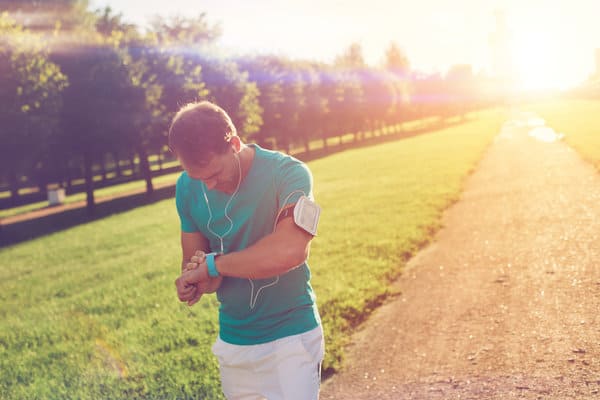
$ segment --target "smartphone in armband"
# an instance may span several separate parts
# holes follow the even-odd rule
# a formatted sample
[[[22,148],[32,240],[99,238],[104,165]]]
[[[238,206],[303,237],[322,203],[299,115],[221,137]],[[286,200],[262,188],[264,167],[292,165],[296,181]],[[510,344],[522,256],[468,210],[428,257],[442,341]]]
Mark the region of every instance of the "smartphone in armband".
[[[293,216],[295,224],[307,232],[314,236],[316,236],[318,222],[319,220],[321,209],[318,205],[306,196],[301,196],[295,206],[293,212]]]

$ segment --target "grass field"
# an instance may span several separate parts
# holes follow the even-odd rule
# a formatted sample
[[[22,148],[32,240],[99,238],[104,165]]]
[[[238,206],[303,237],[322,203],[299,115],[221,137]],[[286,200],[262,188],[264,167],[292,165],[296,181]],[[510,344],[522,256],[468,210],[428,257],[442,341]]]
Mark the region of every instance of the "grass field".
[[[537,113],[546,120],[547,125],[551,127],[557,132],[565,134],[565,141],[579,153],[586,160],[600,170],[600,117],[600,101],[584,100],[555,100],[528,105],[527,109]]]
[[[179,228],[173,200],[166,200],[0,250],[0,398],[80,399],[183,398],[220,399],[217,364],[209,349],[218,330],[216,297],[208,296],[191,309],[178,302],[173,284],[179,269]],[[405,261],[434,236],[444,209],[458,198],[464,179],[475,166],[500,126],[504,115],[490,111],[478,115],[461,125],[397,141],[343,152],[309,163],[315,177],[315,195],[323,210],[318,236],[313,243],[310,262],[315,287],[327,337],[326,370],[338,368],[343,359],[343,348],[356,325],[377,305],[390,295],[389,282],[400,274]]]

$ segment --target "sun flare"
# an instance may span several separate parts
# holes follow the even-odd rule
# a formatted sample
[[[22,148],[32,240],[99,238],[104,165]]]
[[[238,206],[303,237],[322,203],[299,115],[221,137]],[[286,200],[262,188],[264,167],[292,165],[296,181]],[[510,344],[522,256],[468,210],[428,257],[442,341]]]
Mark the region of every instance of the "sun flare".
[[[577,83],[577,72],[573,70],[570,60],[565,57],[555,39],[550,37],[547,33],[541,32],[531,32],[517,40],[514,52],[514,63],[518,86],[523,89],[528,90],[551,89],[565,89],[571,87]]]
[[[573,87],[582,81],[581,66],[574,62],[574,54],[577,50],[578,42],[560,21],[557,15],[549,14],[535,14],[523,17],[514,29],[512,39],[512,53],[514,72],[519,89],[527,90],[566,89]]]

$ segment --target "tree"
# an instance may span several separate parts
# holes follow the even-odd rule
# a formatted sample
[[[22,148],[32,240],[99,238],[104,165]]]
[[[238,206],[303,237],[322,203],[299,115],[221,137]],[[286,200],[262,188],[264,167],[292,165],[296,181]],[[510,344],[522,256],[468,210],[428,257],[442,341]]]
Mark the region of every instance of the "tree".
[[[87,31],[93,29],[95,18],[93,14],[88,9],[90,4],[88,0],[0,0],[0,10],[6,11],[21,25],[28,29],[32,32],[44,35],[50,35],[59,30],[63,32],[69,31],[70,32],[82,30]]]
[[[168,46],[181,46],[182,49],[196,49],[208,46],[214,43],[222,34],[222,30],[219,24],[210,24],[207,20],[206,13],[202,13],[196,17],[173,16],[168,18],[155,17],[151,23],[151,31],[155,36],[158,43]]]
[[[395,42],[391,42],[385,53],[385,60],[384,65],[387,70],[393,73],[399,77],[404,80],[410,80],[410,65],[409,61],[407,57]]]
[[[343,53],[335,58],[334,62],[334,66],[341,68],[351,69],[362,68],[366,67],[366,62],[365,62],[361,45],[357,43],[352,43]]]
[[[306,84],[303,79],[303,76],[298,69],[293,63],[289,62],[283,66],[282,74],[283,80],[283,97],[284,99],[282,111],[286,122],[285,130],[279,131],[279,141],[283,146],[286,152],[289,153],[291,149],[291,145],[302,141],[302,131],[300,118],[303,110],[306,106],[305,88]]]
[[[214,101],[227,110],[239,131],[240,135],[251,135],[258,131],[262,123],[261,114],[261,109],[258,102],[259,91],[255,83],[249,81],[247,73],[240,71],[235,61],[214,55],[213,47],[216,41],[221,35],[221,27],[217,24],[209,24],[205,13],[198,16],[192,18],[177,16],[166,19],[155,18],[152,24],[152,34],[161,48],[177,60],[173,59],[171,64],[175,71],[185,71],[186,76],[192,72],[201,76],[203,86],[202,93],[196,93],[195,97],[191,99],[180,97],[177,101],[178,105],[190,101],[204,98]]]
[[[0,170],[7,171],[11,189],[11,198],[16,202],[19,186],[19,174],[32,171],[32,167],[42,159],[45,147],[49,145],[51,136],[56,132],[58,112],[61,108],[61,91],[67,86],[67,80],[57,65],[49,61],[42,42],[38,36],[32,34],[18,25],[5,13],[0,15],[0,74],[2,83],[0,87],[0,137]]]
[[[340,82],[343,86],[343,99],[338,106],[340,115],[338,122],[344,133],[349,132],[354,132],[355,140],[364,127],[364,121],[362,112],[364,104],[364,94],[363,83],[359,72],[368,68],[363,56],[362,47],[357,43],[352,43],[344,52],[335,59],[334,66],[339,77]]]
[[[388,116],[391,123],[398,123],[403,119],[408,112],[403,112],[408,106],[411,92],[413,89],[411,78],[411,71],[409,59],[395,42],[391,42],[385,54],[384,68],[392,74],[390,77],[391,83],[394,88],[395,99],[394,106]]]
[[[105,37],[110,37],[116,34],[121,38],[125,37],[125,43],[129,44],[131,40],[139,37],[136,26],[123,21],[123,17],[122,13],[116,14],[113,12],[112,8],[107,6],[103,9],[98,10],[94,13],[96,14],[95,27],[96,31]]]
[[[157,47],[152,35],[143,37],[134,26],[123,22],[121,14],[114,14],[108,6],[103,10],[98,12],[99,16],[96,23],[96,28],[104,37],[107,42],[112,44],[118,53],[122,63],[125,67],[114,77],[118,82],[117,89],[121,94],[121,106],[113,112],[114,119],[119,122],[113,127],[121,137],[116,143],[116,148],[112,151],[118,166],[119,148],[126,147],[128,153],[137,153],[140,161],[140,168],[142,176],[146,182],[146,194],[153,194],[152,172],[150,167],[149,156],[154,149],[159,155],[164,142],[164,133],[167,129],[168,123],[168,114],[161,100],[164,88],[157,76],[165,68],[166,59]],[[191,80],[195,77],[192,73]]]
[[[384,71],[387,73],[389,82],[393,88],[393,104],[389,113],[387,116],[387,123],[393,125],[394,125],[406,120],[409,116],[410,104],[410,93],[412,86],[411,78],[404,79],[388,71]]]
[[[81,158],[84,170],[88,213],[92,213],[95,205],[94,194],[93,167],[95,163],[103,162],[105,155],[117,145],[124,146],[128,144],[127,133],[133,130],[131,114],[133,109],[137,108],[142,100],[141,91],[135,91],[125,54],[111,44],[104,43],[99,38],[96,42],[73,43],[66,50],[54,52],[54,58],[69,77],[70,85],[64,93],[64,106],[61,115],[61,142],[72,158]]]
[[[130,53],[144,66],[140,79],[146,89],[146,104],[145,119],[141,117],[142,126],[137,131],[139,135],[136,141],[144,144],[137,151],[146,151],[150,148],[158,149],[159,153],[166,143],[165,136],[172,118],[183,104],[208,98],[209,91],[203,77],[203,67],[195,59],[195,49],[191,43],[196,38],[202,42],[204,47],[215,34],[215,32],[202,34],[203,29],[208,29],[203,14],[199,18],[189,19],[174,17],[170,20],[154,19],[152,26],[154,30],[149,32],[145,39],[145,43],[136,49],[130,49]],[[143,170],[147,165],[149,174],[149,163],[144,163]],[[150,183],[147,178],[147,189]],[[184,43],[190,44],[189,49]]]
[[[198,55],[195,60],[202,65],[202,76],[208,90],[208,99],[216,103],[227,111],[237,129],[240,136],[246,138],[251,136],[258,132],[262,125],[262,109],[259,102],[259,90],[256,82],[250,81],[248,72],[242,72],[235,61],[214,57]]]
[[[393,84],[393,79],[391,75],[382,70],[363,68],[357,72],[362,83],[363,95],[364,100],[362,106],[357,111],[362,118],[367,128],[373,132],[383,126],[396,106],[396,89]]]
[[[345,85],[341,75],[333,67],[319,69],[319,82],[320,80],[319,91],[321,96],[327,104],[327,111],[324,116],[324,122],[323,124],[325,128],[321,131],[322,135],[323,146],[327,148],[327,139],[333,135],[341,135],[344,131],[344,120],[345,116],[343,107],[346,97],[350,95],[349,88]]]
[[[321,88],[321,82],[319,73],[319,69],[325,67],[321,65],[306,63],[301,63],[298,67],[305,83],[304,90],[304,107],[300,110],[299,121],[299,126],[301,137],[307,152],[311,151],[309,144],[311,138],[317,138],[322,136],[327,116],[329,112],[329,107],[327,99],[322,95]]]
[[[464,118],[465,114],[474,106],[476,95],[476,85],[471,65],[453,65],[448,71],[445,78],[449,98],[448,111],[447,111],[451,116],[452,114],[459,115]]]
[[[275,140],[281,136],[285,129],[284,111],[283,76],[281,62],[277,57],[271,56],[259,56],[237,61],[241,65],[241,69],[247,72],[249,80],[256,83],[259,93],[259,104],[262,111],[262,128],[251,135],[251,139],[266,147],[273,147],[269,144],[271,140]]]
[[[443,78],[438,74],[422,74],[414,73],[412,80],[414,89],[411,95],[412,114],[414,118],[423,118],[437,115],[439,116],[443,114],[444,106],[448,101],[448,97]]]

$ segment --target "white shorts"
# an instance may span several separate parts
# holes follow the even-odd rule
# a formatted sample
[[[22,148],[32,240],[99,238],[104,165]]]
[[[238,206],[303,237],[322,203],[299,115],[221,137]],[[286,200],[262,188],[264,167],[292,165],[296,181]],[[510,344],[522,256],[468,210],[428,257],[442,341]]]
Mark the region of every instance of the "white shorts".
[[[256,400],[260,399],[275,400],[309,400],[318,399],[319,395],[321,364],[324,354],[324,343],[322,327],[320,326],[314,329],[304,333],[283,338],[267,343],[255,345],[236,345],[227,343],[218,338],[212,348],[213,353],[219,360],[222,390],[228,400]]]

